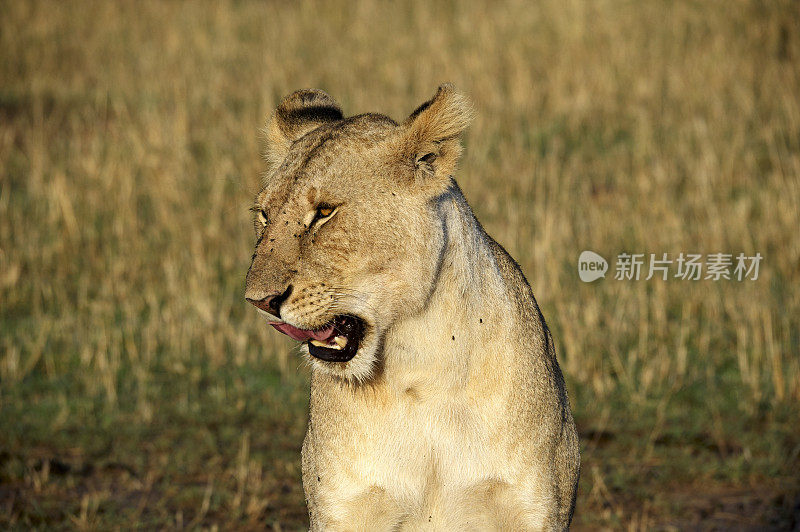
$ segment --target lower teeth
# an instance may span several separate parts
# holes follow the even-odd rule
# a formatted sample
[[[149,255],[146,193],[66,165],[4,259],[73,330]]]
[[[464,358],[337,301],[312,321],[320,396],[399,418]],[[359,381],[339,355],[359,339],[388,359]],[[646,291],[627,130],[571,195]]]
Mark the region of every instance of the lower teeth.
[[[314,339],[310,340],[311,344],[318,347],[322,347],[330,349],[340,350],[344,348],[348,341],[346,337],[342,336],[337,336],[333,339],[333,343],[328,344]]]

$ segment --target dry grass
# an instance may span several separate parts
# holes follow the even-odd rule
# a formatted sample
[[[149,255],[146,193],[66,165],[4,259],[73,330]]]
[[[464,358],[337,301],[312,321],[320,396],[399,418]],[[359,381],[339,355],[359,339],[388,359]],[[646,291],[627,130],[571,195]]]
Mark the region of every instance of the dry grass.
[[[100,528],[134,520],[157,527],[303,525],[297,451],[304,426],[304,378],[290,346],[269,333],[242,301],[243,281],[253,241],[248,207],[261,169],[257,131],[279,97],[299,87],[325,88],[350,113],[379,110],[400,119],[447,79],[470,94],[479,112],[457,177],[486,228],[521,262],[554,333],[584,444],[584,469],[576,525],[645,528],[702,522],[741,526],[790,523],[800,464],[800,289],[800,13],[795,2],[544,2],[283,3],[9,2],[0,4],[0,495],[7,525]],[[584,248],[613,259],[618,253],[760,253],[765,257],[758,281],[578,281],[575,261]]]

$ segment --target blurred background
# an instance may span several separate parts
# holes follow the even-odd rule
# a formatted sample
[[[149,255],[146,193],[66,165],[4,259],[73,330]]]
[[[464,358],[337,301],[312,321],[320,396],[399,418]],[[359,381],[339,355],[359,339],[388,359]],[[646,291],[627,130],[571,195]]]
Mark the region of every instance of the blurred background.
[[[378,110],[400,121],[447,80],[471,96],[477,111],[457,177],[483,225],[519,261],[552,328],[582,441],[583,466],[574,529],[790,528],[800,526],[800,88],[800,5],[793,0],[669,1],[337,2],[0,2],[0,527],[29,529],[194,528],[296,530],[307,525],[298,460],[307,417],[308,373],[292,344],[266,328],[242,295],[254,238],[249,208],[263,169],[259,130],[282,96],[304,86],[325,89],[351,114]],[[613,259],[620,253],[762,253],[758,280],[614,280]],[[607,278],[585,284],[578,279],[577,260],[582,250],[594,250],[611,262]]]

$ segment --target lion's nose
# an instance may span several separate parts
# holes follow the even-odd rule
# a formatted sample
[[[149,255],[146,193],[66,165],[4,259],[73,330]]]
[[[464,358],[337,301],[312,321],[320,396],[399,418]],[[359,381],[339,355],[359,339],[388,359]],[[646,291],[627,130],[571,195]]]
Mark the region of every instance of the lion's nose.
[[[245,299],[258,308],[275,316],[280,318],[280,306],[291,294],[293,286],[289,285],[283,293],[279,294],[275,294],[266,297],[260,300],[256,300],[248,298]]]

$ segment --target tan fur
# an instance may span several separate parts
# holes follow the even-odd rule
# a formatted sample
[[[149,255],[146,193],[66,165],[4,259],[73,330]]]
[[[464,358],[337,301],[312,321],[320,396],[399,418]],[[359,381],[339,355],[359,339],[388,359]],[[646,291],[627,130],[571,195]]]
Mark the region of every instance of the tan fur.
[[[470,121],[471,109],[466,99],[447,84],[400,125],[377,113],[341,119],[338,106],[321,90],[291,94],[279,107],[270,122],[267,156],[272,163],[255,206],[266,213],[268,221],[257,224],[258,241],[246,284],[246,297],[256,300],[294,288],[281,308],[281,318],[301,329],[319,328],[337,314],[351,314],[363,318],[369,327],[355,358],[345,363],[323,362],[304,353],[312,367],[309,428],[303,446],[303,480],[313,530],[527,530],[567,528],[572,517],[579,470],[577,437],[550,333],[521,270],[505,250],[483,231],[452,176],[460,150],[459,137]],[[312,223],[317,204],[337,205],[337,212],[322,224]],[[303,110],[304,100],[316,110]]]

